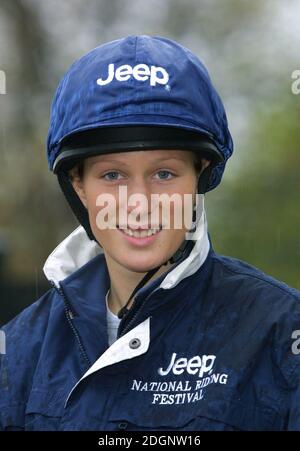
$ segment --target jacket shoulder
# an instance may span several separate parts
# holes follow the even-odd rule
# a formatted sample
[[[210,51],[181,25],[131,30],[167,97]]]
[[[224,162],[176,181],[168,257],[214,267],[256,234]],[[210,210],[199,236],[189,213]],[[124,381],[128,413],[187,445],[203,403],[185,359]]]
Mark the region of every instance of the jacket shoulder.
[[[275,373],[279,371],[283,378],[282,383],[287,388],[300,389],[300,292],[287,284],[268,275],[259,269],[239,259],[215,254],[215,268],[214,273],[216,286],[220,285],[220,291],[230,293],[227,297],[232,309],[237,309],[243,317],[249,327],[243,332],[256,339],[260,339],[261,343],[267,341],[271,346],[271,359]]]
[[[248,289],[254,288],[252,289],[258,288],[262,290],[267,290],[275,295],[275,300],[280,295],[285,297],[289,297],[291,301],[295,301],[295,305],[299,304],[300,309],[300,291],[273,277],[267,274],[257,267],[237,258],[222,255],[214,254],[213,258],[221,270],[227,273],[229,279],[231,278],[233,282],[244,281],[245,285]]]

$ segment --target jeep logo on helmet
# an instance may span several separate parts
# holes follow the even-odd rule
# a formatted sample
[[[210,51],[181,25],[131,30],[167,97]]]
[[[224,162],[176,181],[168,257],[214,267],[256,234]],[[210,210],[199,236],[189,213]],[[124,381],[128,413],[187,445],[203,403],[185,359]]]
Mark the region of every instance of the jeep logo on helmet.
[[[117,81],[121,82],[129,80],[132,77],[139,81],[145,81],[150,80],[150,86],[156,86],[156,84],[165,85],[169,82],[169,74],[164,68],[151,65],[150,67],[146,64],[138,64],[133,67],[127,64],[122,65],[115,69],[115,65],[113,64],[109,64],[107,78],[97,78],[97,85],[103,86],[111,83],[115,77]]]

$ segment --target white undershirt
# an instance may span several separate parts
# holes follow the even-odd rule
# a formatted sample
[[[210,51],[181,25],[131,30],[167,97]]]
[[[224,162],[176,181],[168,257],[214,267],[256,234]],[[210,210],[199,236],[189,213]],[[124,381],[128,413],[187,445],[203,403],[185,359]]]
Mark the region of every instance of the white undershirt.
[[[109,345],[110,346],[116,341],[117,337],[117,333],[119,324],[121,320],[122,319],[119,319],[117,315],[116,315],[109,309],[108,304],[108,299],[109,289],[108,291],[105,298],[106,301],[107,315],[108,339]]]

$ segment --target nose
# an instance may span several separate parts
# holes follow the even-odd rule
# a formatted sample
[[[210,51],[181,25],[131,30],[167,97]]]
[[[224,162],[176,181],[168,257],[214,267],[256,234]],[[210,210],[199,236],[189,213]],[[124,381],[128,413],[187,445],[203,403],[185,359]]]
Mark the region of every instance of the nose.
[[[151,189],[146,179],[142,176],[135,176],[127,185],[127,205],[122,204],[123,210],[127,212],[127,220],[129,225],[136,227],[150,224],[151,208]]]
[[[142,175],[137,175],[133,178],[131,179],[127,185],[128,193],[128,197],[132,195],[138,194],[142,194],[145,197],[150,199],[151,194],[151,190],[150,185],[146,178]]]

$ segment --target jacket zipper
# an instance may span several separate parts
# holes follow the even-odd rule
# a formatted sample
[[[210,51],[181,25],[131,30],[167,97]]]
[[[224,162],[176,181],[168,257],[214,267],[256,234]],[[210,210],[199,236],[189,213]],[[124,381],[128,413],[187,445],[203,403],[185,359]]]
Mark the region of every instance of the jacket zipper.
[[[136,320],[142,310],[145,303],[150,296],[160,288],[160,286],[157,286],[142,302],[140,306],[136,306],[136,298],[134,298],[133,304],[127,313],[122,319],[119,325],[117,335],[117,339],[118,339],[130,330],[130,329]],[[185,261],[186,256],[184,253],[177,261],[175,265],[171,270],[171,271],[175,269],[184,259]],[[124,323],[131,315],[131,318],[126,326],[124,327]],[[169,270],[165,276],[170,272]],[[121,331],[121,330],[123,326],[123,331]],[[190,252],[192,250],[189,250],[189,254]],[[187,251],[186,249],[185,252]]]
[[[148,298],[161,287],[157,287],[141,302],[139,306],[135,304],[137,303],[137,301],[135,297],[134,300],[133,304],[131,308],[121,321],[119,325],[117,336],[117,339],[124,335],[131,329],[137,318],[140,314],[144,307]],[[124,326],[126,320],[129,322]],[[130,317],[131,315],[131,319],[127,319]],[[122,328],[123,326],[123,330],[121,330]]]
[[[72,320],[76,314],[72,308],[72,307],[65,294],[60,284],[58,288],[54,282],[55,281],[50,280],[50,282],[53,287],[62,298],[64,303],[64,309],[67,320],[70,327],[74,335],[78,345],[81,353],[84,359],[87,363],[89,368],[91,365],[91,363],[81,338],[72,321]]]

